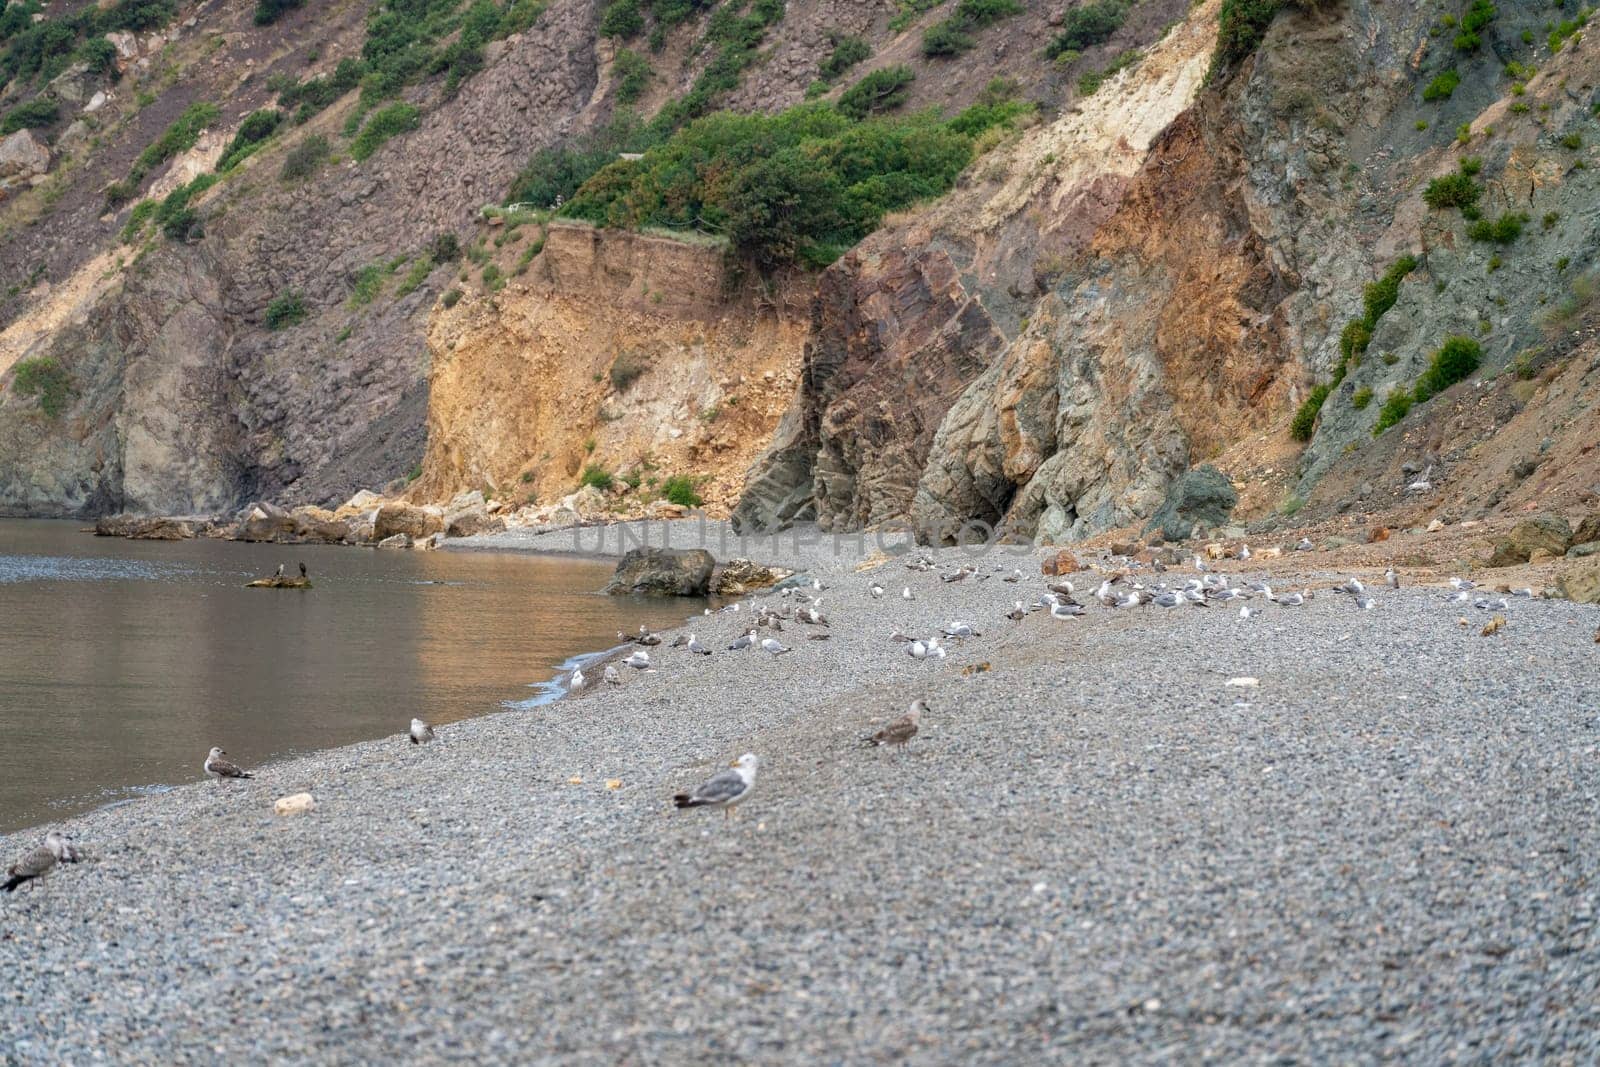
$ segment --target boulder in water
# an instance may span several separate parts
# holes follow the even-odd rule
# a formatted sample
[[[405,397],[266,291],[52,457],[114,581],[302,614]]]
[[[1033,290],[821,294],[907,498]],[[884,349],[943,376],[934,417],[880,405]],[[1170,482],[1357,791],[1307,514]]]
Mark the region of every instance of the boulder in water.
[[[676,549],[647,547],[629,551],[622,558],[604,592],[613,595],[637,593],[672,596],[707,596],[715,564],[714,557],[705,549]]]

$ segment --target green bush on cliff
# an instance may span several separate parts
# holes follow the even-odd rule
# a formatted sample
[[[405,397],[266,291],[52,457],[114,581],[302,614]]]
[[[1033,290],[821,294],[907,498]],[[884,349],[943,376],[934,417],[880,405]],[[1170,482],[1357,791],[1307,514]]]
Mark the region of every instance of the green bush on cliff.
[[[385,142],[395,136],[416,129],[420,123],[418,109],[409,103],[396,102],[374,112],[350,146],[351,157],[359,162],[364,161],[377,151]]]
[[[833,45],[833,50],[819,66],[819,76],[822,80],[831,82],[859,63],[865,61],[872,53],[871,45],[863,38],[851,35],[839,35],[835,33],[830,35]]]
[[[1046,56],[1055,61],[1068,53],[1079,53],[1110,38],[1123,24],[1132,5],[1124,0],[1090,0],[1090,2],[1069,9],[1064,16],[1063,29],[1046,48]]]
[[[288,292],[273,298],[266,307],[264,314],[264,323],[269,330],[281,330],[297,324],[305,319],[308,313],[302,297],[298,292]]]
[[[253,20],[256,25],[268,25],[276,21],[284,14],[301,6],[304,0],[258,0],[253,15]]]
[[[1405,418],[1413,405],[1412,393],[1406,389],[1399,389],[1389,394],[1380,410],[1379,417],[1373,431],[1375,437]]]
[[[1291,423],[1290,430],[1291,435],[1295,440],[1303,442],[1309,441],[1313,435],[1317,417],[1332,388],[1330,384],[1325,383],[1316,385],[1297,411]]]
[[[1480,219],[1468,227],[1467,234],[1473,240],[1504,245],[1514,243],[1521,235],[1529,219],[1527,213],[1509,212],[1494,220]]]
[[[286,154],[280,173],[280,179],[287,181],[295,181],[310,177],[331,155],[331,148],[326,136],[319,134],[314,134],[307,137]]]
[[[1430,180],[1424,191],[1423,198],[1430,208],[1445,209],[1450,207],[1465,208],[1475,205],[1481,194],[1482,190],[1467,173],[1459,172]]]
[[[1481,365],[1482,349],[1478,342],[1470,337],[1452,336],[1433,354],[1429,366],[1416,384],[1414,396],[1418,403],[1424,402],[1453,385],[1468,378]]]
[[[560,212],[604,226],[631,228],[653,225],[708,231],[726,236],[735,259],[765,271],[796,264],[824,266],[876,227],[884,214],[945,193],[974,155],[974,141],[987,129],[1008,124],[1028,109],[1023,104],[1009,102],[976,106],[947,121],[931,113],[857,120],[824,103],[803,104],[775,115],[719,113],[693,122],[636,161],[612,161],[586,181]]]
[[[125,30],[142,32],[162,27],[174,16],[177,6],[175,0],[122,0],[111,5],[85,4],[70,12],[52,13],[34,22],[34,15],[45,15],[39,3],[21,2],[5,4],[0,15],[0,84],[14,81],[19,87],[40,80],[48,81],[63,72],[76,60],[83,60],[97,74],[113,69],[104,52],[104,33]]]
[[[18,395],[38,398],[39,407],[47,417],[56,418],[64,411],[74,391],[71,377],[55,358],[46,356],[21,360],[15,365],[12,388]]]
[[[704,502],[696,490],[695,480],[691,476],[682,474],[669,477],[662,482],[660,488],[663,497],[673,504],[688,508],[698,507]]]
[[[1435,102],[1449,99],[1460,83],[1461,79],[1459,74],[1453,67],[1444,71],[1433,79],[1425,88],[1422,95],[1423,100],[1429,102]]]
[[[1217,42],[1207,77],[1211,81],[1254,53],[1271,22],[1285,5],[1285,0],[1223,0],[1219,12],[1219,22]]]
[[[204,101],[199,101],[192,104],[149,145],[137,156],[128,176],[128,182],[136,186],[151,170],[175,156],[193,147],[201,135],[221,114],[217,105]]]
[[[600,464],[588,464],[582,470],[579,481],[580,486],[590,486],[603,491],[611,488],[614,481],[614,475]]]
[[[53,124],[59,117],[59,108],[55,101],[40,96],[21,104],[7,112],[0,124],[0,135],[9,135],[21,129],[39,129]]]
[[[645,92],[653,74],[648,60],[639,54],[628,49],[623,49],[618,52],[613,65],[613,70],[616,86],[616,100],[618,104],[627,105],[636,102]]]
[[[971,33],[1024,11],[1023,5],[1014,0],[960,0],[950,16],[925,31],[922,43],[923,54],[930,58],[957,55],[970,49],[976,44]]]
[[[842,94],[836,106],[840,112],[859,121],[871,114],[887,112],[903,105],[909,94],[909,86],[916,76],[909,66],[896,65],[871,72]]]
[[[218,173],[224,172],[241,162],[260,147],[277,129],[283,120],[283,114],[275,109],[260,109],[245,117],[229,145],[220,158],[215,168]]]

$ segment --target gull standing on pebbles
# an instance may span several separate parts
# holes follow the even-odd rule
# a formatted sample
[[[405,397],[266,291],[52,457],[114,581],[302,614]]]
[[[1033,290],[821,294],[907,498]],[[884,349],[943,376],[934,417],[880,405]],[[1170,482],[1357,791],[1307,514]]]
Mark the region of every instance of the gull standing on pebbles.
[[[725,819],[730,810],[742,801],[753,787],[759,762],[758,757],[752,753],[746,753],[730,765],[730,769],[721,771],[690,792],[673,796],[676,808],[707,807],[723,808]]]
[[[410,739],[413,746],[433,741],[435,737],[433,729],[423,720],[419,718],[412,718],[410,726]]]
[[[712,651],[699,643],[695,634],[691,633],[687,643],[687,649],[692,654],[710,656]]]
[[[1027,613],[1024,609],[1022,601],[1014,601],[1014,606],[1013,610],[1007,613],[1005,617],[1015,622],[1020,622],[1025,618]]]
[[[2,887],[5,892],[13,892],[23,883],[43,876],[56,866],[58,862],[76,862],[79,857],[65,837],[52,830],[45,837],[42,844],[28,852],[6,870],[8,877]]]
[[[748,632],[738,638],[727,647],[731,651],[743,651],[752,648],[756,643],[756,637],[757,631],[751,628]]]
[[[583,690],[587,684],[587,679],[580,668],[575,668],[569,679],[569,690],[575,692]]]
[[[1082,606],[1074,602],[1057,600],[1052,603],[1050,609],[1051,617],[1058,620],[1065,620],[1081,616],[1085,613]]]
[[[870,587],[871,596],[875,599],[883,598],[884,593],[884,587],[874,582]]]
[[[775,639],[771,638],[763,638],[760,643],[762,648],[774,657],[786,654],[793,650],[789,647],[785,646]]]
[[[603,674],[605,682],[612,685],[622,685],[621,676],[614,664],[606,664]]]
[[[901,597],[904,600],[910,601],[915,599],[913,594],[909,586],[904,586],[902,590]]]
[[[232,778],[251,779],[253,774],[245,771],[227,759],[223,758],[226,754],[220,747],[212,747],[203,765],[204,772],[215,779]]]
[[[929,710],[924,701],[919,699],[912,703],[907,713],[891,722],[876,732],[863,739],[866,744],[874,746],[902,746],[918,733],[921,715]]]
[[[1399,578],[1397,573],[1392,566],[1385,571],[1385,581],[1389,588],[1394,589],[1399,589]]]

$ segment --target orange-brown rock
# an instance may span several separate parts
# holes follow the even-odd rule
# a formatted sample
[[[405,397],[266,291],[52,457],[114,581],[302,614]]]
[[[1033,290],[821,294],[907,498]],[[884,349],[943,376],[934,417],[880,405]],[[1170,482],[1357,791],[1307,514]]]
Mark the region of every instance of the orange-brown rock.
[[[1045,560],[1041,566],[1042,574],[1049,576],[1072,573],[1083,569],[1082,564],[1073,553],[1067,550],[1059,550],[1056,555]]]

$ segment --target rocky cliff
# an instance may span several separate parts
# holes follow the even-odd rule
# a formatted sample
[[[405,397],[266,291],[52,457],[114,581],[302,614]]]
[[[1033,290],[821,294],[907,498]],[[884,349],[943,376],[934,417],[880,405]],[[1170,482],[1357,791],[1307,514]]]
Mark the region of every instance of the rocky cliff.
[[[1559,382],[1594,324],[1596,60],[1580,11],[1516,2],[1445,12],[1418,4],[1113,3],[838,2],[638,4],[635,28],[618,0],[533,3],[437,9],[426,62],[393,66],[386,0],[295,8],[263,26],[245,4],[177,5],[154,29],[109,33],[109,69],[89,49],[7,85],[0,109],[50,102],[57,114],[0,153],[0,280],[10,287],[0,312],[0,514],[221,513],[250,500],[332,504],[367,486],[441,502],[466,489],[547,502],[570,492],[591,466],[647,499],[655,482],[681,475],[742,522],[766,527],[809,516],[834,529],[909,520],[941,535],[972,519],[1059,541],[1145,524],[1185,472],[1208,462],[1233,478],[1243,519],[1421,501],[1403,487],[1428,470],[1437,508],[1472,497],[1476,509],[1512,507],[1515,490],[1478,492],[1487,470],[1450,439],[1462,397],[1509,379]],[[809,98],[839,102],[866,75],[905,68],[886,107],[955,109],[1002,93],[1034,105],[1031,123],[985,140],[951,193],[899,212],[826,269],[758,279],[705,234],[597,230],[549,216],[547,203],[487,214],[544,146],[626,146],[617,131],[688,106],[774,112]],[[1472,342],[1474,370],[1433,389],[1429,369],[1450,337]],[[258,113],[283,114],[237,166],[225,164]],[[1510,397],[1534,423],[1555,386]],[[934,47],[929,30],[954,25],[959,44]],[[197,135],[156,154],[191,117]]]

